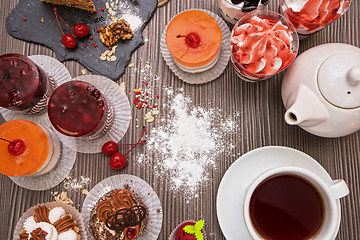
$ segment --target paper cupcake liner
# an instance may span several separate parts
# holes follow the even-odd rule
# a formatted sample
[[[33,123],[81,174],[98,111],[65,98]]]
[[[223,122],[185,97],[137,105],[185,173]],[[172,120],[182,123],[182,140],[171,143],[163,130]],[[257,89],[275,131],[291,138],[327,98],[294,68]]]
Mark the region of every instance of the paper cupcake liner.
[[[21,187],[31,190],[35,190],[40,191],[50,189],[56,186],[62,182],[72,169],[76,159],[76,151],[75,151],[61,143],[61,153],[60,158],[54,169],[45,174],[37,176],[15,176],[9,177],[13,182]],[[71,145],[75,146],[75,141],[73,141]],[[58,138],[60,134],[56,133]]]
[[[201,84],[206,83],[215,79],[219,77],[223,72],[228,64],[231,53],[230,46],[230,37],[231,33],[228,26],[223,19],[214,13],[210,11],[202,9],[189,9],[185,11],[194,10],[199,10],[204,12],[208,14],[214,18],[217,22],[222,32],[222,41],[221,48],[219,54],[219,58],[215,65],[211,68],[203,72],[197,73],[189,73],[182,70],[177,66],[169,51],[165,40],[167,28],[169,24],[165,27],[164,31],[163,31],[160,43],[160,47],[162,55],[166,63],[173,72],[177,76],[184,81],[191,84]],[[175,17],[174,16],[171,20]]]
[[[91,210],[94,208],[97,202],[102,196],[111,191],[117,189],[125,189],[127,185],[130,187],[130,191],[134,192],[141,197],[144,203],[147,207],[149,212],[149,218],[147,227],[145,232],[140,236],[136,239],[143,240],[151,240],[158,239],[159,234],[161,230],[163,217],[163,212],[160,200],[156,193],[148,183],[141,179],[135,176],[126,174],[120,174],[107,178],[103,180],[94,187],[87,196],[84,201],[82,208],[81,213],[84,219],[85,227],[87,231],[87,235],[89,239],[93,239],[88,230],[88,224]]]
[[[20,232],[23,228],[23,224],[27,218],[32,216],[34,214],[34,210],[38,207],[38,205],[44,206],[44,205],[49,208],[61,207],[65,210],[67,214],[71,214],[73,219],[76,221],[76,225],[79,229],[79,233],[80,237],[81,240],[87,240],[87,236],[86,234],[85,227],[82,215],[72,206],[68,204],[57,202],[46,202],[48,203],[44,203],[36,205],[27,210],[20,218],[17,223],[13,234],[13,240],[18,240],[20,239],[19,234]]]
[[[71,80],[71,76],[69,72],[65,66],[60,62],[56,59],[48,56],[42,55],[33,55],[28,57],[36,64],[41,67],[46,74],[53,79],[54,86],[55,88],[66,82]],[[0,112],[6,121],[17,119],[23,119],[38,123],[46,126],[50,125],[47,112],[46,106],[45,109],[38,113],[30,114],[22,112],[17,112],[9,110],[5,108],[0,108]]]
[[[179,227],[183,224],[187,222],[191,222],[195,223],[198,221],[192,220],[187,220],[185,221],[184,221],[175,227],[171,233],[168,240],[175,240],[176,234],[177,231]],[[203,227],[202,231],[204,235],[204,240],[207,240],[206,232],[204,228]]]
[[[95,86],[106,98],[108,102],[112,105],[113,111],[113,120],[111,125],[103,135],[97,138],[93,139],[82,137],[70,137],[62,134],[58,135],[60,140],[66,145],[70,148],[79,152],[86,153],[97,153],[101,152],[101,147],[105,142],[110,141],[119,142],[125,134],[129,126],[130,122],[131,110],[129,101],[123,89],[117,84],[111,80],[105,77],[96,75],[84,75],[73,78],[73,80],[78,80],[82,81],[87,82]],[[70,143],[75,140],[76,144],[74,145]]]

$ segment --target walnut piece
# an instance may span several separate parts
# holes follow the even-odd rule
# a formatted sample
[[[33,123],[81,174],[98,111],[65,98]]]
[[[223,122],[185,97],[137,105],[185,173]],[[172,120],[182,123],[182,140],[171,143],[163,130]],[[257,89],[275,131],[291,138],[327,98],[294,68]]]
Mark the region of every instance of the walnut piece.
[[[102,25],[100,28],[100,39],[105,46],[111,46],[115,44],[116,44],[119,39],[125,40],[127,39],[131,39],[133,35],[133,33],[128,22],[123,19],[116,19],[116,21],[112,23],[108,26],[104,28]]]

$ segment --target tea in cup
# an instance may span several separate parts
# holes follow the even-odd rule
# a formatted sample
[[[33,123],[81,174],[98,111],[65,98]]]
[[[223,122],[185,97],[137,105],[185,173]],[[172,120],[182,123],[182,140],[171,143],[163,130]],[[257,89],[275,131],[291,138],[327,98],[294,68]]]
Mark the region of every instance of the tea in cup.
[[[281,240],[326,239],[328,240],[335,239],[339,226],[340,214],[339,199],[349,194],[349,190],[344,180],[336,180],[329,182],[324,181],[314,173],[302,168],[296,167],[280,167],[269,170],[262,174],[250,185],[245,196],[244,207],[244,217],[247,228],[249,232],[254,239]]]

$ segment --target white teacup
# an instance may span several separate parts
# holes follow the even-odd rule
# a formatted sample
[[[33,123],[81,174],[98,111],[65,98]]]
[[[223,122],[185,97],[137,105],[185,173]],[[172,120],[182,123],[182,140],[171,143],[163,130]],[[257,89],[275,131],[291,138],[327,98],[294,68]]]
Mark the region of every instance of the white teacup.
[[[244,201],[244,219],[248,230],[251,236],[256,240],[264,239],[256,229],[252,221],[250,214],[250,202],[254,192],[259,185],[277,176],[291,175],[296,178],[304,180],[312,186],[320,196],[322,198],[322,202],[324,215],[322,218],[322,223],[320,228],[310,239],[328,240],[335,239],[336,236],[339,229],[339,221],[341,213],[338,204],[339,199],[349,194],[349,190],[347,185],[344,180],[335,180],[328,182],[323,181],[321,178],[312,172],[302,168],[288,166],[290,167],[282,167],[274,168],[263,173],[253,181],[247,190]]]

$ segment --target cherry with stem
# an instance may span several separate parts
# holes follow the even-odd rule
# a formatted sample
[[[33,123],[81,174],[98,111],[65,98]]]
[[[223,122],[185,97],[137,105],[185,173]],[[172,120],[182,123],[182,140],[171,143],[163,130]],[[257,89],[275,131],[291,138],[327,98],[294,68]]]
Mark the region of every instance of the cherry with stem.
[[[0,138],[0,140],[1,140],[5,141],[9,143],[8,147],[8,151],[11,155],[18,156],[22,154],[25,151],[26,147],[25,142],[23,140],[19,139],[12,141],[6,140],[8,139]]]
[[[127,155],[138,145],[146,142],[146,140],[141,141],[144,135],[146,129],[147,128],[143,127],[143,131],[141,136],[138,141],[134,144],[128,144],[133,146],[127,153],[123,155],[119,152],[117,152],[117,150],[112,155],[109,163],[110,167],[117,170],[122,168],[126,165],[127,161],[128,160],[124,157]],[[109,142],[108,142],[104,144],[103,149],[105,145],[109,145]],[[115,147],[117,148],[117,146]]]

